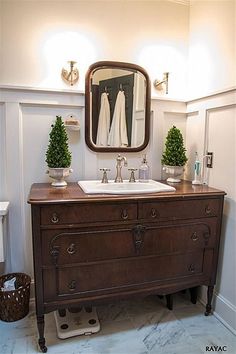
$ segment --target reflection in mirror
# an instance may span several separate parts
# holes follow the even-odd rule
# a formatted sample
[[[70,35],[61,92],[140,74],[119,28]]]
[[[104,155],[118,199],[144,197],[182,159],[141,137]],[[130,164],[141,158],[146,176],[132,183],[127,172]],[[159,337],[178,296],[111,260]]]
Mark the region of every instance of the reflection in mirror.
[[[149,135],[150,97],[149,79],[144,69],[136,65],[132,64],[112,62],[99,62],[94,64],[90,67],[86,77],[86,141],[89,147],[95,151],[139,151],[145,148],[148,142]]]

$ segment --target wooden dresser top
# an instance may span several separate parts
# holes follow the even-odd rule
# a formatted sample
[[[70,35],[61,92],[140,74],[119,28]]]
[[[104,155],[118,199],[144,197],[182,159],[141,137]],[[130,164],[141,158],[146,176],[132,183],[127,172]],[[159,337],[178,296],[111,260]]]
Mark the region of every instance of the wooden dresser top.
[[[225,192],[205,185],[194,186],[188,181],[182,181],[179,183],[172,184],[177,190],[173,192],[165,192],[145,194],[116,195],[112,194],[85,194],[76,182],[68,183],[68,186],[64,188],[59,188],[53,187],[48,183],[36,183],[32,185],[28,199],[28,203],[33,204],[63,203],[68,202],[72,203],[79,202],[109,201],[139,200],[162,199],[179,198],[177,199],[200,197],[206,197],[221,196],[225,195]],[[165,183],[165,180],[160,182]]]

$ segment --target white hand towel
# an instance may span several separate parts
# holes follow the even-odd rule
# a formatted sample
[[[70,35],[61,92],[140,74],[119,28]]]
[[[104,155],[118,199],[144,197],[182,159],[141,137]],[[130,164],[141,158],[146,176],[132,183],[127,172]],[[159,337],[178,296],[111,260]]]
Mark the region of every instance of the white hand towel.
[[[98,127],[97,132],[96,145],[101,146],[107,146],[108,144],[108,138],[110,126],[110,107],[107,94],[106,93],[102,93],[101,97],[100,114],[99,112]]]
[[[117,96],[111,127],[108,139],[108,145],[110,146],[117,147],[121,147],[128,146],[127,127],[125,109],[125,95],[123,91],[119,91]]]

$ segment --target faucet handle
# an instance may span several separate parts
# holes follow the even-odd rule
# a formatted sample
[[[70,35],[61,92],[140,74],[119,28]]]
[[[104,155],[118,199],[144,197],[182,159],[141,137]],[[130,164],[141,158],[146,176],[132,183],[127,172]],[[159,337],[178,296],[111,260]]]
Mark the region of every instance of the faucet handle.
[[[131,168],[127,170],[131,171],[131,173],[130,177],[129,182],[136,182],[134,172],[137,171],[137,168]]]
[[[108,183],[107,172],[108,171],[110,171],[110,169],[106,168],[100,168],[100,171],[103,171],[103,175],[101,183]]]

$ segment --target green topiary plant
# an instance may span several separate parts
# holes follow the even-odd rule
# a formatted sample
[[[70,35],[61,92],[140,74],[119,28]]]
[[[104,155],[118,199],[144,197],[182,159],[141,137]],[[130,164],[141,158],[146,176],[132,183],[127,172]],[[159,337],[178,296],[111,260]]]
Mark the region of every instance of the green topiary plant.
[[[186,153],[185,155],[186,150],[184,146],[183,137],[179,129],[177,129],[174,125],[168,132],[166,139],[165,146],[165,151],[163,152],[162,159],[161,161],[163,165],[172,166],[184,166],[188,159],[187,160]]]
[[[70,167],[71,163],[71,152],[69,151],[68,142],[68,138],[66,130],[61,116],[56,116],[56,120],[54,125],[51,125],[52,129],[49,135],[50,137],[49,144],[46,153],[46,162],[49,168],[66,168]]]

